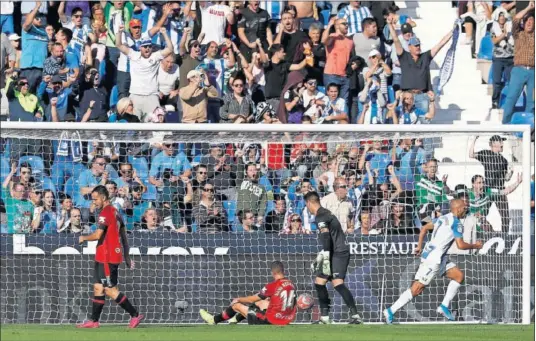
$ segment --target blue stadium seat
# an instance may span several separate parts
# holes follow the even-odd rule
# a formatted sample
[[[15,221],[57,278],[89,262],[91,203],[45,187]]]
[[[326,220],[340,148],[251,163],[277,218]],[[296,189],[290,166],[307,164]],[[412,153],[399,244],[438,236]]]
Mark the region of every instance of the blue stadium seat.
[[[75,196],[75,195],[78,191],[78,181],[74,177],[70,177],[65,183],[64,188],[64,193],[68,195],[74,200]]]
[[[151,184],[147,182],[149,181],[144,181],[145,186],[147,187],[147,191],[142,195],[142,199],[146,200],[153,201],[157,199],[157,191],[156,186],[155,186]]]
[[[329,23],[331,12],[331,10],[329,9],[325,9],[320,12],[320,18],[324,26],[327,26]]]
[[[43,177],[41,180],[42,185],[44,190],[52,190],[55,196],[57,196],[57,193],[55,185],[49,177]]]
[[[478,54],[478,59],[491,60],[492,60],[493,56],[493,44],[490,34],[485,34],[487,35],[483,37],[481,41],[480,48]]]
[[[199,154],[195,156],[194,157],[192,161],[192,163],[196,163],[198,164],[200,163],[203,156],[204,155]]]
[[[111,91],[109,104],[110,108],[114,108],[117,104],[118,100],[118,88],[116,84],[112,89]]]
[[[138,176],[142,179],[148,179],[149,177],[149,168],[148,163],[145,157],[128,156],[128,161],[133,167],[136,171]]]
[[[515,112],[512,117],[510,124],[523,125],[530,125],[533,130],[535,126],[535,122],[534,113],[524,112]],[[520,138],[522,138],[522,133],[514,133]]]
[[[19,170],[22,163],[27,163],[31,165],[32,171],[32,175],[43,176],[44,174],[44,163],[41,157],[36,155],[25,155],[27,156],[22,156],[19,160]]]
[[[223,201],[223,206],[226,211],[228,219],[229,224],[231,224],[235,221],[236,215],[237,202],[235,201]]]
[[[115,179],[119,178],[119,175],[117,171],[112,165],[108,164],[106,167],[106,171],[107,171],[109,175],[109,179],[111,180],[115,180]]]
[[[265,218],[268,214],[268,213],[274,210],[275,210],[275,202],[273,200],[269,200],[268,199],[266,208],[265,213]]]
[[[194,222],[193,224],[192,222],[191,228],[191,232],[193,233],[197,232],[198,227],[196,222]]]

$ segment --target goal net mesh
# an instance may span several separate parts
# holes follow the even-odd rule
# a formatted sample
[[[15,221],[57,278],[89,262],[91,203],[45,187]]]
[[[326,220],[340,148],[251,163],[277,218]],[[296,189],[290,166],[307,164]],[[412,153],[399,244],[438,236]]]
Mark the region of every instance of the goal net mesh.
[[[128,228],[131,251],[137,268],[128,271],[122,264],[118,285],[150,323],[200,323],[199,308],[218,314],[234,298],[256,293],[270,280],[269,263],[280,259],[300,292],[315,295],[310,265],[319,249],[316,224],[304,205],[303,195],[312,189],[320,194],[323,206],[331,210],[341,221],[352,255],[345,281],[365,322],[383,322],[382,310],[393,303],[411,284],[420,261],[413,253],[422,224],[449,211],[449,201],[456,197],[467,197],[471,208],[463,222],[465,242],[485,241],[485,247],[479,251],[461,251],[452,246],[449,257],[465,274],[465,283],[451,304],[457,321],[521,323],[522,312],[522,263],[521,226],[523,186],[519,186],[522,156],[519,139],[510,133],[475,133],[307,132],[220,132],[112,130],[2,129],[1,154],[2,205],[1,222],[1,323],[75,323],[90,317],[96,241],[78,246],[78,236],[95,231],[97,214],[87,193],[98,184],[106,185],[112,196],[112,204],[119,210]],[[439,277],[396,316],[399,322],[424,322],[443,321],[436,311],[446,291],[447,279]],[[104,324],[128,322],[128,315],[113,302],[107,301],[101,320]],[[340,296],[329,286],[334,320],[345,321],[349,313]],[[296,322],[309,322],[320,317],[317,303],[310,311],[299,312]],[[488,154],[495,143],[503,144],[503,160]]]

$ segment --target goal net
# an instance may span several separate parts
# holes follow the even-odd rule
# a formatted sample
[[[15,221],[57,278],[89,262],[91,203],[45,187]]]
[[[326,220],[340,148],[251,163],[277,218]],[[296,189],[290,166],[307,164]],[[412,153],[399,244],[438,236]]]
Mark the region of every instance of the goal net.
[[[305,207],[302,195],[313,190],[320,193],[322,204],[338,217],[345,232],[352,256],[345,280],[366,323],[383,322],[382,310],[391,304],[410,286],[420,261],[413,253],[422,225],[449,211],[449,200],[465,197],[471,208],[463,221],[465,242],[485,241],[481,251],[461,251],[452,246],[449,257],[465,274],[465,282],[451,306],[459,323],[529,323],[531,318],[530,283],[530,132],[523,127],[449,126],[413,126],[409,127],[248,125],[47,124],[8,122],[2,124],[1,157],[1,323],[73,323],[88,319],[91,309],[95,241],[78,246],[78,236],[95,231],[97,214],[88,195],[97,184],[106,185],[128,228],[135,270],[120,269],[119,286],[146,317],[146,323],[200,323],[199,308],[218,313],[234,298],[255,293],[271,280],[269,264],[280,259],[300,292],[316,295],[310,266],[320,248],[314,218]],[[416,298],[396,315],[399,322],[439,322],[444,320],[435,312],[445,293],[448,280],[439,276]],[[107,301],[101,320],[105,323],[125,323],[129,317],[115,303]],[[344,322],[349,313],[340,296],[329,286],[334,320]],[[309,311],[299,312],[296,322],[307,323],[319,318],[318,304]]]

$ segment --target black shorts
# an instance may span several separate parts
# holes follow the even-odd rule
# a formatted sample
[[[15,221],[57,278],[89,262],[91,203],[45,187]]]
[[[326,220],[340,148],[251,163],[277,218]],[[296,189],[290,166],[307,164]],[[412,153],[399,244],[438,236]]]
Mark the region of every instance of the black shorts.
[[[248,325],[271,325],[271,323],[266,319],[265,312],[260,310],[257,306],[254,305],[250,307],[248,311],[247,318]]]
[[[319,270],[316,274],[317,277],[329,280],[340,279],[344,280],[346,276],[347,270],[350,260],[350,254],[346,255],[335,254],[335,255],[332,254],[330,258],[331,260],[331,275],[329,276],[322,274]]]
[[[94,272],[94,283],[98,284],[102,284],[106,287],[111,288],[117,286],[118,282],[118,272],[119,264],[101,263],[95,261]],[[108,267],[109,271],[109,281],[106,275],[105,267]]]

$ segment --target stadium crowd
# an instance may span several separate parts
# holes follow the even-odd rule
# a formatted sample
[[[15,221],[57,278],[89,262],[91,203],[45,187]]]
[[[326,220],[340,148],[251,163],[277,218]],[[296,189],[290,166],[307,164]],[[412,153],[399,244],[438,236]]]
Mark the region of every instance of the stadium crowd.
[[[289,1],[237,1],[199,2],[113,1],[1,2],[2,52],[0,77],[9,106],[9,121],[145,123],[328,124],[424,124],[434,120],[436,107],[429,66],[436,55],[452,38],[454,27],[429,51],[421,51],[419,38],[412,32],[416,24],[410,17],[398,14],[399,8],[391,1],[311,2]],[[315,229],[313,218],[304,210],[303,195],[312,189],[322,194],[322,204],[338,216],[347,234],[413,233],[426,221],[447,209],[448,197],[467,197],[482,229],[489,230],[485,217],[492,202],[501,208],[502,229],[507,231],[509,222],[506,196],[520,184],[519,176],[510,188],[503,185],[512,175],[501,154],[503,139],[495,135],[490,141],[490,153],[472,150],[471,156],[483,164],[487,174],[474,176],[471,190],[462,185],[451,190],[437,175],[437,162],[433,157],[433,146],[426,140],[376,141],[336,146],[295,141],[257,145],[176,143],[170,135],[152,143],[122,143],[80,140],[79,135],[65,132],[59,140],[2,139],[2,216],[2,233],[86,233],[93,228],[96,214],[88,195],[98,183],[106,186],[129,229],[147,231],[170,230],[180,232],[261,231],[285,234],[310,233]],[[534,2],[512,16],[504,14],[516,8],[503,0],[494,11],[492,2],[470,2],[463,26],[467,33],[472,27],[479,35],[482,7],[496,15],[502,33],[490,24],[499,59],[506,71],[509,57],[517,76],[504,104],[505,116],[512,115],[516,99],[526,84],[528,94],[534,90]],[[501,55],[503,49],[511,52],[510,56]]]

